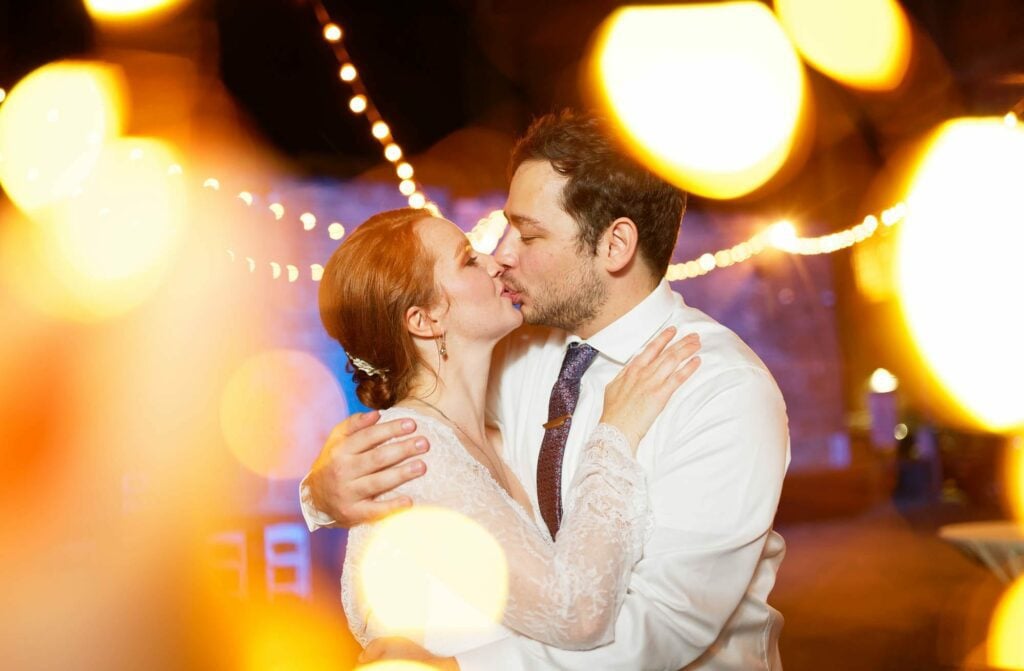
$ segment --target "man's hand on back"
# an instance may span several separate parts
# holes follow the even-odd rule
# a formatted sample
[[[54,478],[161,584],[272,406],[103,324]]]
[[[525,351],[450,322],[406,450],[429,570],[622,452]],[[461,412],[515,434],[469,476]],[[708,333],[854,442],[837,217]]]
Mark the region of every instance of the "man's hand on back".
[[[377,496],[391,491],[403,483],[421,476],[427,470],[422,460],[416,459],[403,463],[408,458],[426,452],[429,447],[427,440],[420,436],[411,436],[382,446],[388,440],[411,434],[416,428],[414,420],[405,418],[377,424],[379,411],[353,415],[334,427],[305,480],[315,509],[330,516],[338,526],[348,528],[377,519],[413,504],[407,496],[398,496],[378,501],[372,500]]]

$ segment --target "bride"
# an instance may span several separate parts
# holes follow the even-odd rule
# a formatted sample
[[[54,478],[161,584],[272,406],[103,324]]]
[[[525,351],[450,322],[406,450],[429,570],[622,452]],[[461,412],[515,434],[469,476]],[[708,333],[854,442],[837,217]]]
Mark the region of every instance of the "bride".
[[[499,265],[489,256],[475,252],[460,228],[421,209],[402,209],[376,214],[359,227],[339,246],[326,265],[319,291],[320,315],[326,331],[341,344],[349,357],[360,400],[370,408],[383,409],[382,421],[411,416],[432,447],[422,458],[427,467],[426,474],[398,488],[416,503],[447,507],[472,519],[489,532],[505,552],[509,574],[508,596],[502,619],[504,636],[510,631],[568,650],[591,648],[610,641],[629,577],[651,523],[644,476],[634,457],[636,447],[673,392],[698,368],[698,338],[693,334],[670,345],[675,329],[664,330],[607,386],[601,422],[589,436],[565,497],[565,512],[555,540],[537,517],[526,491],[502,459],[501,432],[486,423],[485,406],[491,355],[496,343],[520,325],[523,318],[503,289]],[[373,524],[351,528],[342,576],[342,602],[353,634],[365,648],[372,639],[392,635],[376,620],[356,588],[363,551]],[[441,657],[467,650],[465,638],[431,630],[429,623],[422,639],[413,642]]]

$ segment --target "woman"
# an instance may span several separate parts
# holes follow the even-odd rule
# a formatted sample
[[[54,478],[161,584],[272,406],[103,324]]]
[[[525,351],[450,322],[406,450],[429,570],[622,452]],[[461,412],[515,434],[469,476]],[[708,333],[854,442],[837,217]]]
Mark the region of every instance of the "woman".
[[[567,495],[564,515],[556,540],[534,519],[530,497],[501,457],[501,435],[485,424],[485,401],[492,350],[498,341],[522,323],[522,317],[503,290],[499,267],[491,257],[474,252],[460,228],[421,210],[405,209],[376,214],[352,233],[327,262],[320,288],[320,314],[327,332],[341,343],[351,360],[359,398],[371,408],[384,409],[382,420],[411,416],[433,448],[421,457],[427,465],[426,474],[398,489],[418,503],[452,508],[481,524],[502,547],[508,562],[509,593],[501,624],[518,633],[568,650],[594,647],[609,640],[631,568],[638,559],[651,522],[643,473],[634,458],[635,448],[673,392],[699,366],[695,334],[669,345],[675,330],[662,332],[607,387],[601,422],[589,437]],[[342,580],[342,600],[353,632],[362,645],[387,634],[356,593],[355,582],[371,524],[351,529]],[[452,655],[485,642],[428,629],[417,643],[439,656]]]

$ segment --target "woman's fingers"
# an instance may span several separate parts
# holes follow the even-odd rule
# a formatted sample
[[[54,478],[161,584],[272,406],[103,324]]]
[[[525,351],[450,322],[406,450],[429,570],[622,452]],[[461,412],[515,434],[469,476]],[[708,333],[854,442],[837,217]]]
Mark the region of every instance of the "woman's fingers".
[[[673,325],[664,330],[646,345],[643,350],[630,361],[627,367],[642,368],[650,364],[665,348],[676,334],[676,329]]]

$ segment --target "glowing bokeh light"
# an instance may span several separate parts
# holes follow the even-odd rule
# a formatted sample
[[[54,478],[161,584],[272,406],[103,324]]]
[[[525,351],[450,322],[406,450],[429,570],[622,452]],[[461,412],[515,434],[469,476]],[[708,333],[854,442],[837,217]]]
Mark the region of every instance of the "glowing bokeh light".
[[[234,372],[223,389],[220,408],[221,429],[231,453],[245,466],[263,477],[282,479],[302,477],[318,452],[323,438],[320,431],[339,422],[347,415],[347,406],[338,383],[323,363],[309,353],[293,350],[269,350],[250,357]]]
[[[896,262],[901,308],[911,334],[933,375],[969,422],[987,430],[1002,431],[1024,424],[1024,404],[1020,401],[1019,381],[1024,378],[1024,357],[1019,356],[1020,335],[1024,330],[1024,308],[1006,297],[1024,285],[1024,265],[1020,257],[1024,242],[1024,192],[1019,187],[1019,168],[1024,160],[1024,130],[1005,126],[1000,118],[955,120],[940,127],[915,171],[908,199],[908,214],[898,231]],[[950,323],[951,310],[967,310],[970,327],[968,332]]]
[[[1005,669],[1024,669],[1024,637],[1020,636],[1024,629],[1024,575],[1017,579],[1003,595],[991,621],[987,643],[987,664],[994,668]]]
[[[111,66],[81,62],[64,61],[46,65],[29,74],[12,89],[0,110],[0,153],[5,158],[0,164],[0,182],[8,196],[22,211],[31,212],[73,194],[94,168],[104,143],[120,134],[123,123],[123,84],[119,71]]]
[[[8,279],[17,294],[46,313],[79,321],[95,321],[122,314],[144,302],[159,287],[182,242],[187,218],[187,200],[183,185],[165,175],[166,164],[176,158],[172,150],[158,140],[122,137],[105,145],[88,180],[83,185],[81,194],[51,207],[20,232],[22,246],[16,272],[9,272]]]
[[[354,113],[361,113],[367,109],[367,98],[361,94],[357,94],[350,99],[349,104],[350,110]]]
[[[437,671],[437,667],[423,663],[410,660],[383,660],[364,665],[359,666],[353,671]]]
[[[160,14],[176,6],[182,4],[183,0],[85,0],[86,9],[95,19],[121,21],[142,18]]]
[[[508,583],[507,562],[501,547],[485,529],[473,520],[449,509],[426,506],[419,506],[389,517],[378,523],[366,543],[364,553],[359,559],[359,597],[388,634],[422,641],[425,631],[472,637],[492,629],[501,619],[507,597]]]
[[[877,393],[890,393],[895,391],[898,387],[898,380],[891,372],[884,368],[878,368],[872,374],[869,381],[869,386],[872,392]]]
[[[805,80],[800,59],[771,11],[758,2],[725,3],[621,8],[610,16],[600,29],[590,64],[600,103],[619,126],[637,157],[669,180],[690,191],[713,198],[725,199],[741,196],[764,184],[783,165],[794,143],[805,98]]]
[[[1024,434],[1012,437],[1007,450],[1005,474],[1010,507],[1014,517],[1024,526]]]
[[[780,21],[805,59],[818,70],[847,85],[864,90],[891,90],[901,82],[909,66],[912,40],[909,23],[897,1],[889,0],[774,0],[775,10]]]
[[[385,148],[384,154],[387,160],[391,162],[395,162],[402,158],[403,153],[399,145],[390,142]]]

